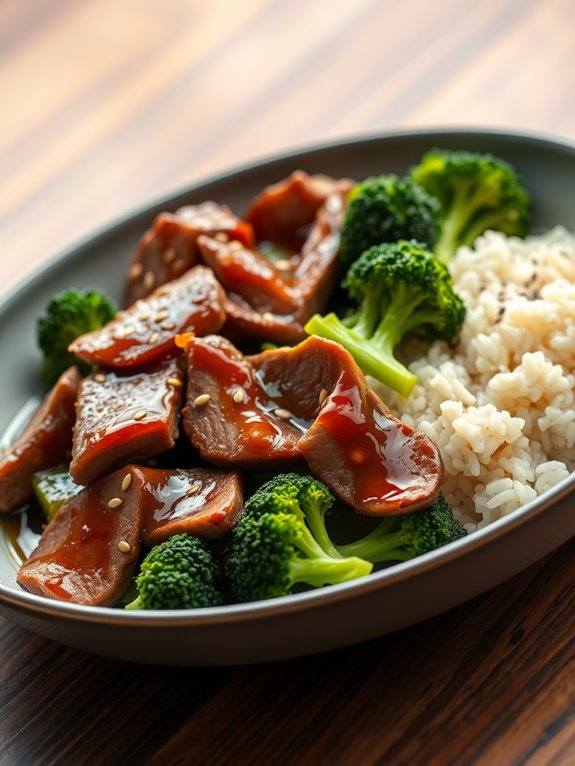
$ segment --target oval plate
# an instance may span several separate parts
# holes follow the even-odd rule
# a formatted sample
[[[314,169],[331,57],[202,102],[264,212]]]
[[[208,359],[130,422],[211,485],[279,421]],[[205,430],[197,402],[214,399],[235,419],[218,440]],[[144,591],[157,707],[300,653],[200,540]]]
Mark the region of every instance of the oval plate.
[[[0,536],[0,604],[3,614],[34,632],[76,648],[124,660],[175,665],[227,665],[275,660],[337,648],[390,632],[444,611],[491,588],[546,555],[575,534],[575,515],[572,508],[575,474],[543,496],[492,525],[449,546],[354,582],[258,603],[199,610],[129,613],[109,608],[92,608],[51,601],[22,591],[15,583],[16,566],[8,538]],[[194,186],[128,216],[49,262],[41,271],[3,300],[0,306],[0,358],[11,361],[0,372],[3,401],[0,430],[4,430],[22,406],[42,389],[39,377],[40,357],[35,344],[35,319],[55,292],[70,287],[97,287],[119,299],[126,268],[137,241],[158,212],[210,199],[225,203],[240,213],[257,192],[298,168],[314,173],[360,178],[384,172],[404,173],[427,149],[438,147],[493,152],[515,165],[532,194],[535,216],[532,230],[538,232],[560,223],[575,230],[575,145],[542,136],[467,130],[387,134],[308,149],[235,171]]]

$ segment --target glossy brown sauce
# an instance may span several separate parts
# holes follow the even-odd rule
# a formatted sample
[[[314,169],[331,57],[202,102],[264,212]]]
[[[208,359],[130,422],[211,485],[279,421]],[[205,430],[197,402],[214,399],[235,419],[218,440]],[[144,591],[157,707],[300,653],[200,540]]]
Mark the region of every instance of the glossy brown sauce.
[[[354,506],[360,508],[372,502],[384,501],[389,504],[402,497],[406,491],[426,487],[429,479],[422,469],[422,462],[433,455],[431,448],[429,457],[421,454],[422,444],[409,438],[412,432],[407,426],[387,417],[385,413],[364,402],[361,391],[354,377],[344,369],[331,395],[326,401],[321,411],[318,422],[331,436],[335,442],[339,445],[353,481]]]
[[[225,422],[234,422],[237,426],[239,440],[243,442],[249,441],[252,449],[257,452],[265,453],[279,450],[289,442],[297,441],[298,433],[306,431],[310,424],[298,420],[293,413],[291,418],[279,418],[275,413],[285,407],[277,390],[278,397],[272,399],[266,387],[265,383],[243,359],[233,359],[226,348],[218,348],[213,344],[196,343],[193,347],[193,364],[197,364],[217,380],[221,391],[219,405]],[[240,392],[243,398],[238,402],[233,398]]]
[[[78,497],[76,512],[71,521],[67,538],[59,543],[58,549],[45,556],[35,558],[35,562],[47,562],[51,575],[43,580],[43,586],[61,600],[74,600],[76,589],[75,583],[79,580],[104,579],[110,568],[111,554],[111,545],[117,534],[118,514],[101,503],[95,503],[86,493]],[[71,575],[74,582],[69,582]]]
[[[225,317],[223,309],[223,294],[216,282],[211,271],[203,267],[196,267],[178,280],[158,289],[155,293],[136,303],[102,328],[82,336],[70,346],[74,352],[90,363],[114,367],[128,367],[156,362],[175,350],[174,335],[187,331],[193,331],[200,335],[217,331],[222,325]]]
[[[145,493],[143,499],[144,527],[163,525],[176,520],[192,516],[203,510],[207,502],[213,497],[217,484],[215,480],[204,481],[197,479],[190,484],[189,475],[183,471],[174,470],[173,472],[161,471],[163,481],[154,483],[147,481],[144,485]],[[199,487],[193,495],[187,494],[190,487]]]
[[[38,510],[35,514],[33,509],[26,509],[18,513],[4,514],[0,515],[0,529],[2,536],[2,542],[11,561],[16,569],[24,562],[36,547],[40,539],[41,533],[39,522]]]

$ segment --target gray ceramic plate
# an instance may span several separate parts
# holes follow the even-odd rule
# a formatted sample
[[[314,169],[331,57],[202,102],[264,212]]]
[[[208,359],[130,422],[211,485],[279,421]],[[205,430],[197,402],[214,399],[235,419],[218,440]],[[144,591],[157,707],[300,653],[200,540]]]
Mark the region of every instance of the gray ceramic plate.
[[[50,601],[21,591],[15,583],[16,566],[7,534],[0,536],[0,606],[4,614],[34,632],[77,648],[126,660],[177,665],[226,665],[286,658],[331,649],[378,636],[432,616],[486,591],[550,552],[575,534],[575,515],[572,510],[575,474],[550,492],[506,518],[450,546],[355,582],[260,603],[194,611],[129,613],[107,608],[89,608]],[[52,261],[36,276],[3,300],[0,306],[0,358],[10,361],[0,369],[2,397],[0,433],[29,399],[40,392],[38,373],[40,359],[35,346],[35,319],[53,293],[70,286],[100,288],[118,297],[127,263],[136,242],[158,211],[209,199],[225,202],[239,212],[264,185],[277,181],[295,169],[359,178],[379,172],[403,172],[427,150],[436,146],[490,151],[514,163],[532,193],[535,211],[534,232],[559,223],[575,230],[575,145],[544,137],[471,131],[440,131],[391,134],[306,150],[233,172],[186,190],[127,217]]]

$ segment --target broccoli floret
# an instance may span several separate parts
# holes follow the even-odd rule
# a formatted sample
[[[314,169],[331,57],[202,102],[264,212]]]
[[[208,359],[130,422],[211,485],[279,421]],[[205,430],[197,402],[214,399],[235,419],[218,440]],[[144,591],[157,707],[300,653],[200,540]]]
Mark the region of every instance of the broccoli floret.
[[[349,195],[341,231],[340,258],[349,265],[360,256],[362,252],[374,245],[404,239],[415,239],[424,243],[431,248],[437,240],[439,227],[439,205],[436,199],[409,177],[403,178],[391,174],[375,177],[370,177],[354,187]]]
[[[447,262],[461,245],[471,246],[477,237],[488,229],[495,229],[509,235],[525,236],[530,218],[530,199],[527,191],[512,166],[503,160],[492,155],[471,152],[435,149],[425,154],[419,163],[411,171],[412,178],[438,199],[440,206],[440,233],[434,251],[443,262]]]
[[[461,298],[453,291],[452,280],[446,267],[422,245],[415,242],[400,241],[375,246],[364,252],[350,269],[343,283],[349,295],[359,305],[355,311],[342,320],[334,312],[325,316],[315,315],[306,323],[306,332],[338,342],[348,349],[363,371],[384,383],[404,396],[408,396],[416,382],[416,376],[394,357],[394,350],[405,335],[413,331],[428,340],[441,339],[451,341],[459,334],[465,315],[465,308]]]
[[[308,526],[316,540],[325,552],[331,555],[337,555],[334,545],[330,538],[325,525],[325,519],[334,504],[335,498],[326,485],[320,481],[308,475],[301,475],[293,472],[278,475],[262,485],[259,489],[245,504],[245,514],[256,516],[269,512],[271,508],[283,511],[288,507],[294,513]]]
[[[198,538],[185,534],[177,534],[151,549],[142,562],[136,581],[139,596],[124,608],[134,610],[188,609],[221,605],[223,601],[222,595],[215,586],[218,572],[214,557],[206,542]]]
[[[71,289],[55,295],[48,304],[43,316],[39,317],[37,324],[37,334],[38,344],[44,355],[43,375],[47,383],[53,384],[62,373],[72,364],[78,365],[83,373],[88,373],[91,368],[68,351],[69,344],[79,336],[101,327],[114,318],[118,308],[109,297],[99,291]]]
[[[374,563],[389,561],[405,561],[441,547],[466,535],[466,531],[454,517],[452,510],[443,495],[439,495],[435,502],[427,509],[407,514],[388,517],[382,520],[372,532],[356,542],[338,546],[338,551],[345,556],[359,556]]]
[[[370,563],[356,557],[342,557],[335,549],[325,530],[324,518],[333,501],[331,494],[321,483],[311,478],[294,474],[284,474],[261,487],[247,502],[241,520],[233,530],[224,565],[225,580],[233,601],[242,602],[278,597],[289,593],[294,585],[302,583],[315,587],[347,581],[370,574],[372,567]],[[319,540],[314,536],[314,528],[319,530]]]

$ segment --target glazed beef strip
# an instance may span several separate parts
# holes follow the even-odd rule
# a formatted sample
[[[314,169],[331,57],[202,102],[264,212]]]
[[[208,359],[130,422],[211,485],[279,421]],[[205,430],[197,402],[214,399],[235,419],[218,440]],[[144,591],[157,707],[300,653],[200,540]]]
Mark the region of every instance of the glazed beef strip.
[[[44,531],[38,545],[18,573],[17,582],[28,591],[48,598],[93,606],[105,606],[114,604],[127,588],[139,556],[142,521],[142,498],[144,491],[142,478],[131,465],[101,479],[62,505]]]
[[[309,234],[310,228],[319,209],[333,193],[347,195],[354,183],[351,179],[334,179],[325,175],[310,175],[301,170],[296,170],[287,178],[265,188],[252,202],[245,214],[245,220],[252,225],[257,242],[268,241],[297,253],[301,250]]]
[[[45,398],[22,433],[11,447],[4,452],[0,458],[0,511],[6,512],[18,507],[30,499],[33,493],[32,481],[34,473],[68,462],[72,445],[72,431],[76,415],[75,405],[80,377],[78,369],[74,366],[65,371]]]
[[[146,297],[157,287],[181,276],[200,261],[197,245],[197,237],[202,234],[213,236],[220,235],[229,239],[237,240],[250,247],[254,241],[252,226],[236,217],[227,206],[208,201],[198,205],[192,205],[181,208],[174,213],[162,212],[155,219],[151,227],[140,240],[128,271],[128,278],[124,301],[124,306],[130,306],[137,300]]]
[[[115,369],[127,369],[156,364],[166,357],[177,352],[174,342],[175,334],[191,331],[200,336],[217,332],[225,321],[224,303],[225,295],[212,270],[202,266],[195,266],[178,279],[165,284],[153,292],[146,298],[138,301],[102,328],[81,336],[71,343],[68,350],[94,366],[100,365]]]
[[[374,515],[397,514],[429,506],[438,495],[443,481],[443,468],[438,449],[427,437],[398,420],[368,386],[363,374],[349,353],[338,344],[313,336],[293,348],[272,350],[250,357],[249,361],[266,390],[273,388],[276,398],[302,422],[310,422],[310,427],[299,437],[298,448],[313,474],[328,485],[339,498],[363,514]]]
[[[228,533],[235,524],[243,508],[243,489],[240,472],[210,468],[176,469],[163,469],[135,467],[134,471],[141,479],[145,488],[142,498],[143,520],[142,540],[150,547],[159,544],[173,535],[183,533],[209,539],[218,538]]]
[[[202,258],[214,271],[227,292],[225,335],[236,340],[247,338],[267,339],[277,343],[293,343],[305,338],[304,325],[314,312],[323,310],[340,274],[337,258],[346,197],[352,186],[352,181],[331,179],[325,176],[310,176],[299,170],[284,181],[266,189],[256,199],[247,214],[258,239],[272,239],[275,246],[295,245],[297,249],[290,251],[290,258],[271,264],[255,249],[243,246],[237,242],[220,242],[205,236],[197,239]]]
[[[126,463],[153,456],[172,448],[178,436],[178,418],[183,395],[184,379],[178,360],[171,359],[146,372],[123,376],[111,372],[97,371],[83,380],[79,386],[77,417],[74,432],[70,473],[77,483],[86,485]]]
[[[208,336],[204,338],[191,338],[187,346],[188,376],[187,398],[183,421],[186,434],[205,460],[218,465],[266,470],[275,467],[284,467],[302,461],[298,445],[304,426],[287,412],[281,399],[273,396],[262,384],[251,365],[228,340],[220,336]]]
[[[298,318],[300,299],[292,276],[287,276],[274,267],[258,252],[247,248],[237,242],[222,242],[206,237],[199,237],[198,243],[204,262],[210,266],[227,292],[224,301],[226,320],[223,332],[226,336],[236,339],[246,338],[268,340],[278,343],[291,343],[299,341],[305,334],[303,327]]]

